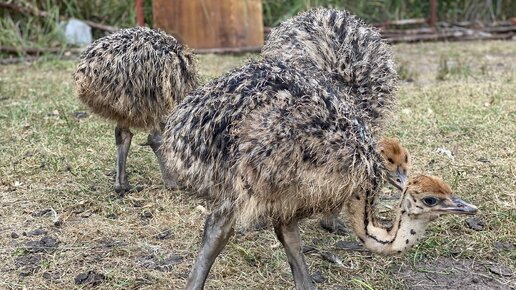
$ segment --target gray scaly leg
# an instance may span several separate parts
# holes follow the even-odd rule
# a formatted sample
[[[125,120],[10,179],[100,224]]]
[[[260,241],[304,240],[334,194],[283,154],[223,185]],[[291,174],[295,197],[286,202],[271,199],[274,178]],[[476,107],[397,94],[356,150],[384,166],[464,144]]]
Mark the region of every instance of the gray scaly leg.
[[[303,256],[302,249],[302,244],[298,225],[297,221],[286,224],[279,224],[274,227],[277,237],[282,244],[284,248],[293,274],[296,290],[307,290],[314,289],[313,283]]]
[[[209,272],[216,258],[225,246],[233,233],[233,229],[234,221],[232,215],[226,212],[215,212],[208,216],[205,223],[202,244],[195,263],[191,272],[185,289],[190,290],[199,290],[204,288],[204,285]]]
[[[126,164],[128,153],[133,135],[128,128],[121,127],[119,124],[115,129],[115,138],[117,149],[117,160],[116,175],[114,187],[115,191],[120,194],[123,194],[130,190],[130,186],[128,180],[126,169]]]
[[[166,188],[170,190],[177,190],[178,186],[175,178],[171,171],[167,168],[165,162],[164,157],[162,151],[160,147],[162,143],[162,136],[160,132],[155,130],[149,134],[147,139],[147,143],[151,148],[156,156],[159,163],[161,174]]]

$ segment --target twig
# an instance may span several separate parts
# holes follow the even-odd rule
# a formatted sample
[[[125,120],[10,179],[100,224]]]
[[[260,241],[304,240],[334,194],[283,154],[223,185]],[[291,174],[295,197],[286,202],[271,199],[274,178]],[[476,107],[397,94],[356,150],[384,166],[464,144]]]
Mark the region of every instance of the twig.
[[[34,62],[41,59],[41,57],[39,56],[25,56],[23,57],[18,57],[0,58],[0,64],[5,65],[23,63],[29,63]],[[67,60],[74,59],[78,56],[74,55],[57,55],[56,58],[60,60]]]
[[[206,54],[213,53],[217,54],[222,53],[243,53],[260,52],[262,48],[262,46],[249,46],[247,47],[239,47],[231,48],[233,47],[225,48],[218,48],[194,49],[194,52],[198,54]]]
[[[38,54],[52,52],[50,53],[55,53],[65,51],[69,51],[74,53],[78,53],[82,51],[82,49],[80,48],[67,48],[65,49],[57,47],[51,48],[38,48],[32,47],[20,48],[9,46],[0,46],[0,51],[13,52],[23,52],[29,54]]]
[[[422,18],[418,18],[416,19],[407,19],[395,20],[387,21],[380,23],[374,23],[373,26],[378,27],[383,27],[391,25],[398,26],[408,25],[415,24],[424,24],[428,22],[427,19]]]

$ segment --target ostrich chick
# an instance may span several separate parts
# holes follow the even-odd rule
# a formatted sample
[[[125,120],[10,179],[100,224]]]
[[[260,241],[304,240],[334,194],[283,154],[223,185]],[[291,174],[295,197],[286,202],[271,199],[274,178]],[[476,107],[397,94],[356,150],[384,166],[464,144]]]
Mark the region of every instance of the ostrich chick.
[[[405,250],[422,235],[427,224],[436,217],[445,213],[474,213],[476,208],[452,196],[449,187],[435,177],[421,176],[413,179],[404,192],[395,225],[390,230],[374,223],[374,201],[386,179],[381,155],[377,149],[377,143],[360,113],[327,86],[278,60],[262,60],[249,63],[192,92],[168,117],[162,148],[167,167],[177,173],[178,181],[212,201],[212,212],[206,219],[201,247],[187,283],[186,289],[202,289],[213,263],[232,235],[235,224],[248,226],[263,219],[271,220],[276,234],[285,249],[297,289],[314,289],[303,256],[298,221],[317,213],[325,213],[344,208],[353,229],[367,248],[382,254],[390,254]]]
[[[387,180],[398,189],[401,190],[405,187],[407,180],[407,175],[411,165],[409,152],[406,148],[402,146],[398,139],[394,138],[382,138],[378,144],[381,156],[382,156],[383,164],[387,172]],[[332,233],[343,235],[347,232],[345,224],[338,216],[341,211],[337,211],[326,215],[320,220],[320,226],[324,229]]]
[[[136,27],[122,30],[99,39],[92,43],[80,56],[80,61],[74,74],[76,92],[80,100],[89,107],[92,111],[100,116],[116,123],[115,138],[117,149],[117,162],[115,184],[115,191],[123,193],[130,189],[126,171],[126,161],[133,134],[131,133],[130,128],[142,129],[150,131],[148,143],[158,158],[163,178],[167,187],[172,188],[177,187],[172,175],[164,169],[159,147],[161,140],[161,131],[165,117],[188,92],[198,85],[195,56],[189,49],[179,43],[171,36],[163,32],[143,27]]]

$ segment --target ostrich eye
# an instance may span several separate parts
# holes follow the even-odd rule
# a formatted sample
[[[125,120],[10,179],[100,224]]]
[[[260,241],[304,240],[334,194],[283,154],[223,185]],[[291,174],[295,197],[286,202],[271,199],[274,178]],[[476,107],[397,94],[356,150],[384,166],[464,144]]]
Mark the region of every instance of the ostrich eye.
[[[428,206],[431,207],[435,206],[438,202],[438,199],[434,197],[427,197],[423,199],[422,198],[423,203]]]

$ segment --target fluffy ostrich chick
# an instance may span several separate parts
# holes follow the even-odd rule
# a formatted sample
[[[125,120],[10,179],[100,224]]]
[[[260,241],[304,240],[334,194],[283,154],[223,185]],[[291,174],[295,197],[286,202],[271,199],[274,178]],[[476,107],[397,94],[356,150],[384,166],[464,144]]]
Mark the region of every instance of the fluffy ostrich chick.
[[[404,190],[393,228],[385,228],[376,222],[374,216],[374,202],[386,178],[382,157],[377,149],[378,145],[359,110],[351,106],[327,86],[278,60],[263,60],[249,63],[192,92],[168,117],[162,148],[168,168],[177,173],[179,181],[210,200],[212,212],[206,219],[201,247],[187,283],[186,289],[202,289],[211,267],[231,236],[235,225],[248,226],[263,219],[271,220],[277,237],[285,249],[297,289],[313,289],[311,278],[304,260],[298,224],[299,220],[317,213],[326,213],[343,208],[355,233],[368,249],[381,254],[391,254],[404,251],[421,238],[428,223],[439,216],[448,213],[474,213],[477,208],[453,196],[449,187],[437,177],[419,176],[412,179]]]
[[[195,55],[188,49],[171,36],[163,32],[143,27],[136,27],[122,30],[99,39],[92,43],[80,56],[80,61],[74,74],[76,92],[80,100],[98,115],[116,123],[115,136],[117,151],[115,191],[124,193],[130,189],[126,171],[126,161],[133,134],[129,128],[142,129],[150,132],[148,143],[158,158],[163,178],[167,187],[174,188],[176,184],[173,176],[164,169],[159,147],[161,140],[161,132],[165,117],[188,92],[198,85]]]
[[[398,189],[401,190],[405,187],[407,181],[408,171],[411,165],[409,151],[395,138],[382,138],[378,144],[381,156],[382,156],[384,166],[387,172],[387,180]],[[343,235],[347,232],[345,224],[339,217],[340,210],[326,215],[320,220],[321,227],[332,233]]]

